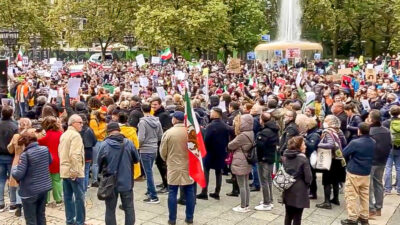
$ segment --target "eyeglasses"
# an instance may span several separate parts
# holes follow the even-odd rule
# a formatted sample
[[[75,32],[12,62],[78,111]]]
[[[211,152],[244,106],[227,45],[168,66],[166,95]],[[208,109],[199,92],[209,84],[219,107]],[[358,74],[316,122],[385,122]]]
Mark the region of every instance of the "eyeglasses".
[[[76,122],[74,123],[83,124],[83,123],[81,120],[80,122]]]

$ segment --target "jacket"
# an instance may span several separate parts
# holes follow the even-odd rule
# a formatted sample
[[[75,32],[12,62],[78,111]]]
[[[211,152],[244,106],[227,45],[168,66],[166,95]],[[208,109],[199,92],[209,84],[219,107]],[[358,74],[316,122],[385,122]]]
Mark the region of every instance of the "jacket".
[[[90,120],[89,125],[91,129],[92,127],[93,132],[94,132],[96,137],[98,141],[102,141],[105,139],[106,135],[106,129],[107,123],[104,121],[98,121],[95,115],[92,113],[90,116]]]
[[[279,142],[279,126],[278,126],[276,121],[275,120],[271,120],[266,123],[262,129],[258,134],[255,141],[256,145],[257,153],[257,157],[259,162],[265,162],[269,164],[273,164],[275,161],[275,154],[277,149],[277,145]]]
[[[142,110],[141,112],[140,104],[136,104],[138,105],[135,105],[129,115],[128,124],[133,127],[138,128],[138,124],[141,118],[144,116]]]
[[[392,143],[390,131],[386,128],[382,126],[371,126],[370,132],[370,136],[375,140],[376,144],[376,146],[374,150],[373,165],[378,166],[383,166],[385,165],[389,155],[392,148]]]
[[[60,142],[60,138],[63,132],[59,131],[48,130],[46,133],[46,136],[38,140],[38,144],[42,146],[46,146],[48,149],[52,157],[52,162],[49,169],[51,174],[58,174],[60,171],[60,162],[58,152],[58,147]]]
[[[154,112],[154,116],[158,117],[162,127],[163,132],[164,132],[173,126],[172,123],[172,118],[170,116],[169,112],[165,111],[164,107],[160,107],[157,111]]]
[[[204,167],[213,169],[218,170],[216,169],[222,170],[225,166],[225,160],[227,153],[227,147],[229,142],[229,138],[232,133],[233,135],[233,130],[226,124],[220,119],[213,119],[210,123],[205,130],[204,141],[207,153],[204,159]]]
[[[146,116],[141,118],[138,127],[139,132],[138,132],[140,151],[142,153],[157,153],[158,143],[161,139],[163,134],[163,131],[162,126],[158,118],[154,116]]]
[[[240,110],[235,110],[237,111],[233,111],[229,116],[227,120],[227,124],[230,126],[233,126],[233,123],[234,119],[236,116],[241,114]]]
[[[123,135],[133,143],[137,151],[139,148],[139,140],[136,132],[136,128],[121,124],[120,123],[121,134]]]
[[[370,173],[373,161],[374,151],[376,144],[375,140],[368,135],[364,135],[356,139],[352,140],[348,145],[343,151],[343,155],[347,162],[347,171],[353,174],[363,176],[368,176]]]
[[[343,110],[340,114],[336,115],[335,116],[340,120],[341,124],[340,129],[343,133],[344,135],[347,129],[347,116],[345,112]]]
[[[20,184],[19,196],[24,197],[31,197],[48,191],[52,189],[52,184],[50,176],[49,167],[51,163],[52,159],[51,155],[46,147],[42,146],[39,146],[37,142],[35,142],[28,145],[25,150],[21,155],[20,160],[18,166],[12,168],[12,175]]]
[[[96,145],[97,141],[96,137],[93,131],[89,126],[85,125],[84,125],[80,133],[81,136],[83,141],[85,156],[85,161],[88,162],[92,161],[93,157],[93,147]]]
[[[10,159],[11,161],[12,154],[9,153],[7,147],[7,146],[13,138],[14,134],[18,133],[18,126],[16,122],[12,120],[0,120],[0,155],[8,156]]]
[[[104,172],[108,174],[114,173],[118,168],[117,186],[116,188],[118,192],[124,192],[132,190],[134,184],[133,177],[133,164],[139,162],[140,159],[137,151],[135,147],[131,141],[125,138],[125,135],[119,134],[115,135],[108,136],[100,146],[98,161],[99,169],[99,173],[101,173],[105,170]],[[119,157],[121,153],[121,150],[123,150],[122,157],[119,165]],[[123,149],[120,148],[123,143],[126,139]]]
[[[16,102],[20,102],[21,96],[21,94],[23,94],[24,100],[25,103],[28,97],[29,87],[29,86],[27,82],[23,83],[22,83],[17,86],[16,95],[16,99],[15,97]]]
[[[314,151],[316,151],[320,142],[321,135],[320,133],[321,131],[317,129],[319,128],[315,128],[308,131],[307,132],[306,138],[304,139],[306,147],[306,155],[308,159]]]
[[[188,154],[187,143],[188,141],[187,136],[187,129],[183,123],[176,124],[170,129],[165,132],[162,138],[160,148],[160,155],[163,160],[166,161],[167,167],[167,181],[169,185],[188,185],[193,184],[193,179],[189,175]]]
[[[340,129],[339,132],[334,131],[330,129],[325,129],[322,134],[320,142],[318,145],[318,148],[331,149],[332,151],[336,150],[338,146],[342,148],[342,149],[346,146],[347,142],[346,139]],[[335,140],[332,135],[328,134],[333,132],[336,132],[340,141],[340,143],[338,143],[338,140]]]
[[[283,203],[286,205],[298,208],[309,208],[310,206],[309,194],[308,190],[310,185],[312,181],[312,175],[310,165],[308,160],[304,154],[296,150],[286,150],[283,155],[283,165],[287,173],[293,176],[296,181],[288,190],[283,191]]]
[[[248,175],[252,169],[252,165],[249,164],[246,157],[249,151],[253,146],[254,141],[253,122],[254,121],[251,115],[247,114],[240,117],[240,132],[228,145],[228,149],[233,153],[233,157],[231,167],[232,173],[236,175]]]
[[[63,133],[60,138],[60,142],[58,150],[59,154],[60,162],[60,178],[70,178],[72,174],[77,174],[77,178],[85,178],[84,169],[85,168],[84,147],[83,142],[80,134],[73,126],[69,126],[66,132]]]
[[[357,138],[359,136],[357,135],[358,129],[358,125],[362,122],[362,118],[358,115],[354,115],[350,117],[347,117],[347,130],[345,134],[346,134],[347,141],[349,142],[353,139]]]
[[[293,121],[286,125],[286,126],[280,138],[280,145],[279,151],[282,156],[283,152],[287,149],[288,140],[293,137],[298,135],[299,133],[296,123]]]

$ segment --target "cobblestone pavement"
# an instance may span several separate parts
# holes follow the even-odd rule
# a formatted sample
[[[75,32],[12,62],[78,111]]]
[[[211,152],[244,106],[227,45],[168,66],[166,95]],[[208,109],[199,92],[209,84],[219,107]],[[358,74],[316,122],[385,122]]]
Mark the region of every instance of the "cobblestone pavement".
[[[207,201],[203,200],[197,200],[194,220],[194,224],[223,225],[237,224],[250,225],[267,224],[278,225],[282,225],[284,220],[284,206],[277,203],[275,198],[275,206],[273,210],[268,212],[259,212],[254,210],[254,206],[258,204],[261,199],[261,192],[252,192],[250,205],[253,211],[244,214],[233,212],[232,208],[240,204],[240,199],[235,197],[229,197],[224,194],[230,191],[231,185],[224,182],[221,194],[221,200],[218,201],[211,198]],[[146,184],[145,182],[135,182],[135,202],[136,224],[144,224],[148,225],[167,224],[168,217],[167,198],[166,194],[159,196],[161,203],[157,205],[151,205],[143,203]],[[341,206],[333,206],[333,210],[315,209],[315,204],[322,201],[322,191],[321,184],[319,184],[319,199],[311,201],[311,208],[304,211],[302,224],[307,225],[326,225],[331,224],[336,225],[340,225],[340,220],[346,218],[346,212],[344,206],[343,194],[340,194]],[[382,216],[375,220],[370,220],[370,224],[383,225],[396,225],[400,224],[400,196],[394,195],[390,195],[385,197]],[[96,195],[96,189],[92,188],[88,191],[86,212],[88,224],[97,225],[104,224],[105,206],[104,202],[97,200]],[[50,207],[46,207],[47,225],[65,224],[65,220],[64,207]],[[25,225],[24,218],[16,218],[13,214],[6,211],[0,214],[0,225]],[[178,206],[178,219],[177,224],[184,224],[184,207]],[[122,210],[117,209],[116,215],[118,224],[124,224],[124,214]],[[214,189],[215,178],[211,175],[210,179],[211,183],[210,190]],[[156,183],[159,183],[159,175],[155,173]],[[275,196],[279,195],[275,189]],[[229,177],[223,176],[224,179]]]

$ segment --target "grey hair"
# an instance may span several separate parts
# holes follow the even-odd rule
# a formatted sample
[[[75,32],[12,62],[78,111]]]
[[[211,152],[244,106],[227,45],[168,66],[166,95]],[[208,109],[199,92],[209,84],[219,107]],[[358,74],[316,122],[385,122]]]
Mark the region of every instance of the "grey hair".
[[[70,126],[74,123],[77,121],[75,120],[82,119],[78,114],[73,114],[68,120],[68,126]]]

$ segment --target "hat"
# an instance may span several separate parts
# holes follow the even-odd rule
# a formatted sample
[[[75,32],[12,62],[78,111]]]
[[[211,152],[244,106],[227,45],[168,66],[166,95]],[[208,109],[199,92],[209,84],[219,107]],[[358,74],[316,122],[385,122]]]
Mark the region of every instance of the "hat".
[[[184,113],[180,111],[175,111],[173,115],[173,117],[180,121],[184,121]]]
[[[108,124],[107,127],[107,133],[109,133],[113,131],[120,131],[120,129],[119,124],[115,122],[112,122]]]

